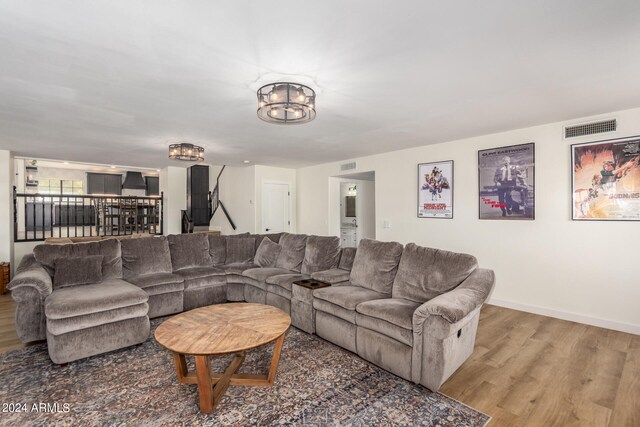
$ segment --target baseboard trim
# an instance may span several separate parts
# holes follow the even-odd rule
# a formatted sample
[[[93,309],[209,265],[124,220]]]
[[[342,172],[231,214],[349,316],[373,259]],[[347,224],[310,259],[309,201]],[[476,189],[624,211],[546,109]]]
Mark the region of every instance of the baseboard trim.
[[[493,298],[491,298],[486,302],[489,304],[507,308],[546,316],[560,319],[599,327],[628,333],[638,335],[640,335],[640,326],[618,322],[567,312],[531,305]]]

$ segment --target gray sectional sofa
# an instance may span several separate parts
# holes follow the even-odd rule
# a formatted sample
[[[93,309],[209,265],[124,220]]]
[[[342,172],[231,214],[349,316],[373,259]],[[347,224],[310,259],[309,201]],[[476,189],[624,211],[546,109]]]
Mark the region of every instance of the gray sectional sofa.
[[[309,333],[314,333],[403,378],[436,390],[472,354],[481,307],[494,285],[494,272],[479,268],[473,256],[407,244],[362,240],[358,248],[340,248],[338,238],[285,233],[266,235],[245,234],[229,236],[191,234],[58,245],[41,245],[23,259],[9,288],[17,304],[16,321],[18,336],[25,342],[47,339],[50,358],[56,363],[64,363],[143,342],[149,337],[149,318],[161,317],[203,306],[231,301],[245,301],[273,305],[291,314],[293,325]],[[292,283],[306,278],[331,283],[330,287],[313,290]]]

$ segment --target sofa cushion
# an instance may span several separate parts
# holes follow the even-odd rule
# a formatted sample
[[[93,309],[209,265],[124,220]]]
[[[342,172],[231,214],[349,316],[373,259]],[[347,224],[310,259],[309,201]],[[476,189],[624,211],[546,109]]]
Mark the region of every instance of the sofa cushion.
[[[273,294],[277,295],[290,301],[292,297],[292,292],[281,286],[272,284],[267,284],[266,287],[267,292]],[[267,296],[267,300],[271,297]]]
[[[342,269],[335,268],[329,270],[319,271],[311,274],[312,279],[332,284],[344,282],[348,281],[350,276],[350,272]]]
[[[413,301],[397,298],[391,298],[387,299],[382,299],[364,302],[360,304],[356,307],[356,311],[364,315],[380,319],[397,326],[409,330],[413,329],[412,321],[414,312],[421,304]]]
[[[218,267],[224,270],[226,275],[241,275],[245,270],[251,269],[258,268],[258,266],[252,263],[242,263],[240,264],[228,264]]]
[[[283,233],[280,239],[279,243],[282,249],[275,263],[275,267],[281,268],[298,272],[300,272],[305,253],[307,235],[297,234]]]
[[[256,252],[255,251],[254,263],[261,267],[274,267],[278,256],[280,254],[282,247],[278,244],[274,242],[265,236],[262,240]]]
[[[151,274],[152,273],[171,273],[172,267],[171,256],[167,237],[163,236],[142,238],[122,240],[121,245],[123,273],[123,277],[126,281],[129,277]]]
[[[215,276],[224,276],[225,272],[222,268],[218,267],[209,266],[207,267],[196,267],[188,268],[176,271],[174,273],[179,276],[186,280],[203,278]]]
[[[226,263],[226,236],[216,235],[208,235],[209,247],[209,252],[212,266],[218,266],[222,265]]]
[[[103,255],[102,268],[102,274],[103,280],[122,278],[122,268],[121,249],[120,242],[114,239],[95,242],[54,245],[49,245],[45,244],[39,245],[34,248],[34,254],[36,259],[47,271],[52,278],[54,276],[55,268],[55,260],[61,258],[66,258],[79,257],[91,255]]]
[[[347,309],[322,299],[313,299],[313,308],[318,311],[326,313],[346,321],[354,325],[355,325],[356,321],[356,316],[357,312],[355,310]]]
[[[149,308],[148,302],[140,304],[91,313],[83,315],[57,319],[52,318],[48,318],[46,322],[46,327],[48,332],[53,335],[59,335],[103,325],[110,323],[147,316]]]
[[[228,237],[226,240],[226,264],[236,264],[249,263],[253,262],[255,251],[255,239],[252,237]]]
[[[208,236],[203,233],[194,233],[190,234],[169,235],[168,240],[173,271],[194,267],[204,267],[211,264],[211,259],[209,253],[209,245]]]
[[[266,283],[266,281],[269,277],[278,275],[295,273],[289,270],[281,268],[255,268],[253,269],[246,270],[243,272],[243,276],[248,277],[256,281]]]
[[[470,255],[423,247],[410,243],[404,249],[396,277],[393,286],[393,297],[406,299],[423,303],[455,288],[471,274],[477,267],[477,259]]]
[[[156,295],[173,292],[176,292],[184,290],[184,278],[178,274],[168,273],[153,273],[151,274],[135,276],[127,278],[126,281],[135,285],[146,291],[150,295]]]
[[[338,266],[338,268],[349,271],[352,269],[353,264],[356,252],[358,248],[348,247],[341,249],[340,260]]]
[[[292,273],[294,274],[282,274],[274,276],[268,277],[265,283],[273,285],[278,286],[290,292],[292,291],[292,286],[294,281],[304,280],[310,278],[310,275],[305,274]]]
[[[315,290],[313,292],[314,298],[326,301],[349,310],[355,310],[357,305],[363,302],[379,299],[388,298],[383,294],[379,293],[369,289],[350,285],[346,285],[342,286],[333,286]]]
[[[70,286],[83,285],[98,283],[102,281],[102,269],[103,255],[90,255],[80,257],[60,258],[55,260],[55,269],[53,281],[53,289],[55,290]]]
[[[100,283],[76,287],[69,287],[57,290],[47,297],[44,304],[46,317],[52,319],[61,319],[132,306],[148,302],[148,294],[138,287],[119,279],[110,279]]]
[[[362,239],[357,249],[351,271],[350,280],[352,285],[367,288],[384,294],[391,295],[394,280],[403,248],[401,244],[396,242],[383,242],[367,239]]]
[[[340,238],[336,236],[310,236],[307,238],[303,262],[301,268],[301,272],[305,274],[311,274],[318,271],[326,270],[337,267],[340,254]]]

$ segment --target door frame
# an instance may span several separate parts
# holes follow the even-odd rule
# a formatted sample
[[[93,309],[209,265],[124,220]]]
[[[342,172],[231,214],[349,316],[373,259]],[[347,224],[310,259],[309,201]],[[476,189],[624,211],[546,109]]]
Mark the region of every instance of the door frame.
[[[264,199],[265,191],[265,185],[273,184],[278,185],[286,185],[288,194],[288,221],[287,228],[284,232],[291,232],[292,208],[292,202],[291,204],[292,197],[291,190],[292,184],[287,181],[267,180],[263,180],[261,186],[261,214],[261,229],[258,233],[270,233],[265,231],[265,222],[264,218],[265,212],[264,206],[265,207]]]

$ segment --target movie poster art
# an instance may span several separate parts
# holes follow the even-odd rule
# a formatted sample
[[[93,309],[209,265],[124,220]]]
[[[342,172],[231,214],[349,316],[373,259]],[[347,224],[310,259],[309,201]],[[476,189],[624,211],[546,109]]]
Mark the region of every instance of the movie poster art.
[[[636,137],[572,145],[572,162],[573,220],[640,220],[640,136]]]
[[[518,220],[535,220],[535,147],[534,143],[523,144],[478,151],[479,181],[479,219]]]
[[[418,218],[453,218],[453,161],[443,161],[441,162],[423,163],[418,165]]]

